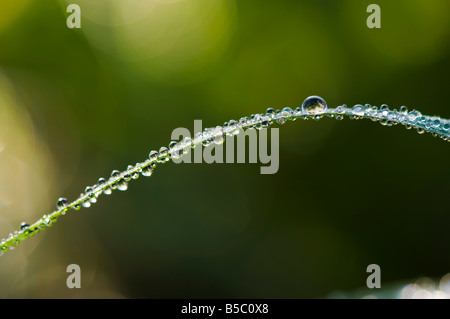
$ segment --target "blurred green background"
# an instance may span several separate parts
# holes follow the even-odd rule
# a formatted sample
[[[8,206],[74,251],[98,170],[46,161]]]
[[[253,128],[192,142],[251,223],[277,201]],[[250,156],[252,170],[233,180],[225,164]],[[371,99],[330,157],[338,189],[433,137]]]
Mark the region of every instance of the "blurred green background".
[[[18,0],[0,3],[0,238],[17,229],[22,221],[32,222],[54,209],[57,198],[63,196],[73,201],[84,188],[113,171],[145,159],[149,151],[168,144],[172,130],[177,127],[193,128],[193,119],[203,119],[203,126],[213,126],[274,107],[299,106],[305,97],[316,94],[325,98],[329,106],[363,104],[415,107],[425,114],[450,117],[448,94],[450,63],[450,2],[446,0],[417,0],[375,1],[381,8],[381,30],[366,27],[368,0],[324,1],[140,0],[54,1]],[[260,164],[169,164],[158,168],[150,179],[142,178],[130,184],[128,192],[117,192],[88,209],[67,214],[54,226],[0,258],[0,298],[73,298],[140,297],[149,298],[322,298],[336,291],[350,291],[365,287],[367,264],[380,264],[383,284],[407,281],[421,276],[440,277],[450,271],[449,204],[449,144],[428,134],[423,137],[399,127],[383,127],[371,121],[328,120],[291,122],[280,129],[280,168],[276,175],[259,175]],[[66,288],[67,264],[79,264],[82,272],[82,289]],[[81,5],[81,29],[69,29],[66,25],[68,3]]]

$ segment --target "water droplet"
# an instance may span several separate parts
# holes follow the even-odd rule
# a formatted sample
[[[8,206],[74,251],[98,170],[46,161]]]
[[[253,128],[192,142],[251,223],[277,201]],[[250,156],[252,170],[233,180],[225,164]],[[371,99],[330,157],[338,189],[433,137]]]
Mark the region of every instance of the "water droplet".
[[[127,182],[131,181],[131,175],[129,169],[127,169],[123,175],[123,179]],[[130,167],[129,165],[128,167]]]
[[[146,166],[141,168],[141,174],[146,177],[148,177],[152,175],[153,171],[153,170],[150,165],[148,165]]]
[[[422,117],[422,114],[418,111],[414,110],[412,111],[407,114],[407,118],[409,121],[414,123],[418,118]]]
[[[275,110],[272,108],[268,108],[266,111],[266,116],[267,116],[271,119],[273,119],[275,116]]]
[[[149,152],[149,159],[152,161],[156,161],[158,157],[158,152],[154,150],[153,150]]]
[[[25,222],[22,222],[20,228],[22,230],[23,230],[29,227],[30,225]]]
[[[131,180],[131,175],[127,172],[126,171],[123,175],[123,180],[125,180],[127,182]]]
[[[65,198],[62,197],[57,200],[57,204],[56,206],[58,210],[62,210],[62,209],[66,208],[68,202],[66,198]]]
[[[286,107],[284,108],[283,108],[280,114],[283,118],[290,119],[292,117],[293,113],[292,109],[290,107]]]
[[[204,132],[202,134],[202,145],[207,146],[211,144],[213,140],[211,136],[211,129],[209,128],[205,128]]]
[[[171,141],[169,144],[169,149],[174,148],[177,144],[177,142],[175,141]]]
[[[387,104],[382,104],[380,107],[381,112],[382,111],[386,111],[390,109],[389,108]]]
[[[277,121],[278,124],[283,125],[286,123],[286,119],[284,118],[278,118]]]
[[[109,187],[105,189],[104,188],[103,192],[105,195],[109,195],[112,194],[112,189],[113,188]]]
[[[365,108],[360,104],[358,104],[354,106],[351,111],[352,113],[353,114],[359,116],[363,116],[364,114]]]
[[[102,178],[99,178],[98,183],[99,187],[103,187],[106,183],[106,179]]]
[[[440,120],[436,119],[431,122],[431,126],[436,127],[434,128],[438,128],[441,124]]]
[[[446,123],[447,124],[443,124],[442,128],[444,129],[442,130],[449,131],[450,129],[450,124]]]
[[[224,140],[223,130],[221,126],[217,126],[214,130],[212,134],[212,135],[214,139],[214,143],[218,145],[224,143],[225,138]],[[233,133],[230,135],[235,135],[234,132],[237,129],[234,129]],[[236,123],[235,120],[234,122]]]
[[[418,134],[422,134],[426,131],[422,128],[417,128],[417,132]]]
[[[421,116],[417,118],[416,121],[418,123],[425,124],[426,120],[427,119],[423,116]]]
[[[193,146],[192,139],[189,137],[185,137],[182,142],[181,148],[182,148],[183,155],[188,154]]]
[[[339,106],[335,108],[333,112],[336,113],[345,114],[347,109],[346,105],[344,105],[346,104]]]
[[[128,182],[126,182],[126,181],[122,179],[123,180],[118,181],[116,184],[118,190],[122,191],[126,191],[128,187]]]
[[[313,114],[322,113],[326,111],[327,107],[327,105],[324,99],[318,96],[311,96],[307,98],[306,98],[302,104],[302,110],[304,114]]]
[[[50,225],[52,221],[50,217],[46,215],[43,216],[43,221],[46,226],[49,226]]]
[[[165,147],[161,147],[158,154],[157,162],[160,163],[164,163],[168,161],[169,160],[168,155],[168,149]]]
[[[314,120],[318,121],[319,120],[323,117],[323,115],[317,114],[315,116],[314,114],[314,118],[313,116]]]
[[[91,201],[90,203],[89,199],[84,199],[81,203],[82,206],[86,208],[89,208],[91,205]],[[83,198],[84,196],[84,195],[82,192],[80,195],[80,198]]]
[[[250,123],[254,128],[255,126],[260,124],[261,118],[262,117],[261,114],[252,114],[250,118]]]
[[[77,211],[80,210],[81,206],[80,204],[77,204],[73,206],[73,209]]]
[[[404,114],[406,115],[408,112],[408,108],[405,106],[401,106],[399,110],[399,113]]]
[[[223,133],[229,136],[237,135],[239,132],[238,122],[237,122],[234,120],[230,120],[227,124],[225,128],[224,126]],[[220,127],[219,125],[216,129],[219,127]]]
[[[132,178],[134,179],[138,179],[139,177],[140,164],[138,163],[136,163],[135,167],[132,169],[136,171],[133,173],[132,174]]]
[[[270,117],[268,116],[263,116],[262,119],[260,129],[267,128],[270,126]]]
[[[169,143],[169,153],[171,154],[171,158],[176,159],[180,158],[183,154],[183,150],[180,146],[181,143],[180,143],[173,141]]]
[[[117,170],[113,170],[111,174],[111,177],[115,179],[120,177],[120,172]]]
[[[240,127],[244,127],[248,125],[249,119],[248,117],[242,117],[239,121],[239,123]]]
[[[90,198],[95,198],[95,195],[93,191],[93,188],[89,186],[88,185],[85,189],[85,191],[86,195]]]
[[[387,118],[389,121],[393,121],[397,120],[397,114],[396,112],[390,111],[389,113],[388,111]]]

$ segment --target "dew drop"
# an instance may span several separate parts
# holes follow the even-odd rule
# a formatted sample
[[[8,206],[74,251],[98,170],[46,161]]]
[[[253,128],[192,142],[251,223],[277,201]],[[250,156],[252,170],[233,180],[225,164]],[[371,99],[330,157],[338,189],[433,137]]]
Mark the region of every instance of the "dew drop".
[[[123,180],[118,181],[116,184],[118,190],[122,191],[126,191],[128,187],[128,182],[122,179]]]
[[[223,133],[229,136],[233,136],[238,134],[239,132],[238,122],[237,122],[234,120],[230,120],[227,124],[226,128],[224,128]],[[215,128],[217,129],[219,126]]]
[[[283,118],[290,119],[292,117],[293,113],[292,109],[290,107],[286,107],[284,108],[283,108],[280,114]]]
[[[177,142],[175,141],[171,141],[169,144],[169,149],[170,149],[174,148],[177,144]]]
[[[304,114],[313,114],[322,113],[326,111],[327,107],[327,105],[324,99],[318,96],[311,96],[307,98],[306,98],[302,104],[302,110]]]
[[[139,178],[139,174],[140,164],[138,163],[137,162],[135,166],[136,167],[131,168],[136,171],[131,175],[134,180]],[[129,168],[130,166],[132,167],[130,164]]]
[[[316,114],[315,116],[314,114],[314,118],[313,116],[314,120],[318,121],[319,120],[324,116],[320,114]]]
[[[84,199],[81,204],[82,207],[89,208],[91,206],[91,202],[87,199]],[[84,195],[82,192],[80,195],[80,198],[83,198],[84,196]]]
[[[275,116],[275,110],[272,108],[268,108],[266,111],[266,116],[267,116],[271,119],[273,119]]]
[[[393,121],[397,120],[397,113],[392,111],[391,111],[387,113],[387,118],[389,121]]]
[[[431,126],[436,127],[434,128],[438,128],[441,124],[440,120],[436,119],[437,120],[433,120],[431,123]]]
[[[106,179],[102,178],[99,178],[98,183],[99,187],[103,187],[106,183]]]
[[[347,109],[345,104],[340,106],[339,106],[335,108],[333,112],[335,113],[339,113],[344,114],[346,113],[346,109]]]
[[[153,150],[149,152],[149,159],[152,161],[156,161],[158,157],[158,152],[154,150]]]
[[[365,109],[364,108],[361,104],[358,104],[354,106],[351,111],[352,111],[352,114],[359,116],[363,116],[364,114]]]
[[[261,118],[262,117],[261,114],[255,114],[251,115],[250,120],[250,124],[253,126],[251,127],[255,127],[255,126],[260,124]]]
[[[278,118],[277,121],[278,124],[283,125],[286,123],[286,119],[284,118]]]
[[[422,134],[426,131],[422,128],[417,128],[417,132],[418,134]]]
[[[268,128],[270,125],[270,117],[268,116],[263,116],[262,119],[260,128],[262,129],[264,128]]]
[[[66,198],[64,198],[62,197],[58,199],[57,202],[56,206],[58,210],[62,210],[62,209],[66,208],[68,202]]]
[[[111,174],[111,177],[115,179],[120,177],[120,172],[117,170],[113,170]]]
[[[183,154],[183,150],[178,142],[173,141],[169,143],[169,153],[170,153],[172,158],[176,159],[180,158]]]
[[[418,118],[422,117],[422,114],[418,111],[414,110],[410,112],[407,115],[407,119],[411,122],[415,122]]]
[[[406,115],[408,112],[408,108],[405,106],[401,106],[399,110],[399,113],[404,114]]]
[[[213,134],[214,143],[218,145],[223,144],[225,140],[223,130],[221,126],[217,126],[214,130],[212,136]],[[234,129],[232,134],[230,135],[235,135],[234,132],[238,130]],[[234,125],[235,127],[237,126],[235,125]],[[234,122],[236,123],[235,120]]]
[[[123,180],[125,180],[127,182],[131,180],[132,178],[130,172],[129,174],[127,170],[123,175]]]
[[[141,168],[141,174],[146,177],[148,177],[152,175],[153,171],[153,170],[150,165],[148,165],[146,166]]]
[[[89,186],[88,185],[85,189],[85,191],[86,195],[90,198],[95,198],[95,195],[93,191],[93,188]]]
[[[161,147],[158,153],[158,155],[157,162],[162,163],[164,163],[168,161],[169,160],[168,155],[168,149],[165,147]]]
[[[249,119],[248,117],[242,117],[239,121],[239,123],[240,127],[244,127],[248,125]]]
[[[20,228],[22,230],[27,229],[30,225],[25,222],[22,222]]]

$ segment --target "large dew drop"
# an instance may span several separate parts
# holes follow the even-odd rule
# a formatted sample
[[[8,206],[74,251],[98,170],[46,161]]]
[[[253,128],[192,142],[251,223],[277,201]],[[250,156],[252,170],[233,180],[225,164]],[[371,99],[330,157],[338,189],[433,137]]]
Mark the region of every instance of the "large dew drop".
[[[325,112],[327,108],[327,105],[324,99],[318,96],[311,96],[304,100],[302,104],[302,110],[304,114],[316,114]]]

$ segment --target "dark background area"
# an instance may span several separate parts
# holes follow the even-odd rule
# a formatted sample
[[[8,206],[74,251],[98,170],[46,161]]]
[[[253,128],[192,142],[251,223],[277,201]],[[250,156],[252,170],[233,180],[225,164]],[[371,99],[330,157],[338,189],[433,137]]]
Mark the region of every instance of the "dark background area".
[[[81,6],[82,29],[68,29],[66,23],[68,1],[26,1],[0,4],[0,85],[1,144],[5,146],[0,154],[0,238],[17,229],[25,218],[31,223],[52,210],[58,196],[74,200],[85,186],[146,158],[149,151],[168,144],[172,130],[177,127],[193,128],[193,119],[202,119],[204,128],[273,108],[296,107],[309,95],[321,95],[330,106],[385,103],[396,109],[404,105],[428,115],[450,116],[448,93],[450,62],[450,4],[447,0],[377,1],[381,8],[381,29],[368,29],[366,8],[373,1],[217,1],[195,0],[173,1],[73,1]],[[335,291],[352,291],[366,286],[366,267],[373,263],[381,266],[383,284],[410,281],[423,276],[438,278],[449,272],[449,144],[428,134],[421,136],[400,126],[385,127],[367,120],[293,121],[280,128],[280,168],[276,175],[260,175],[259,164],[167,164],[157,168],[151,178],[141,177],[131,184],[128,191],[101,197],[94,207],[66,214],[54,227],[25,242],[0,259],[0,296],[7,297],[282,298],[323,298]],[[82,289],[68,290],[65,285],[67,264],[80,264],[82,272]]]

